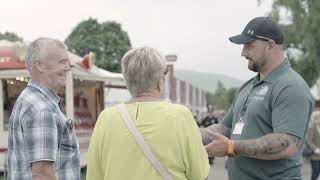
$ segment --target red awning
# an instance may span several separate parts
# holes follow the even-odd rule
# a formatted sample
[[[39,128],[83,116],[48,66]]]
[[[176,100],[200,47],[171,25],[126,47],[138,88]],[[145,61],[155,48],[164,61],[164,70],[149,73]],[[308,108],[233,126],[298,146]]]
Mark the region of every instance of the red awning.
[[[18,59],[20,58],[17,57],[15,52],[12,47],[3,46],[1,47],[0,48],[0,69],[25,69],[26,67],[25,62]]]
[[[26,69],[26,67],[25,63],[20,61],[14,60],[15,61],[4,62],[0,62],[0,68],[1,70],[6,69]]]

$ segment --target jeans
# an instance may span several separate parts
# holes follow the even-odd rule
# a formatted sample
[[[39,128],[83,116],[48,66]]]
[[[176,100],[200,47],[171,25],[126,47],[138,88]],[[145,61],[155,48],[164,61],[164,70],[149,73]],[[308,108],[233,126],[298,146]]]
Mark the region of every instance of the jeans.
[[[312,172],[311,180],[317,180],[318,177],[320,173],[320,160],[311,160],[311,164]]]

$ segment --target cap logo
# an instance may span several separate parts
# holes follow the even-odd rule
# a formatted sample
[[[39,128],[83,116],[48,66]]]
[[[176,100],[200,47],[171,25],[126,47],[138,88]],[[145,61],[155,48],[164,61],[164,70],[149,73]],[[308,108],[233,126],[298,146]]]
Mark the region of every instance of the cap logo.
[[[253,35],[254,33],[254,31],[249,29],[247,32],[247,34]]]

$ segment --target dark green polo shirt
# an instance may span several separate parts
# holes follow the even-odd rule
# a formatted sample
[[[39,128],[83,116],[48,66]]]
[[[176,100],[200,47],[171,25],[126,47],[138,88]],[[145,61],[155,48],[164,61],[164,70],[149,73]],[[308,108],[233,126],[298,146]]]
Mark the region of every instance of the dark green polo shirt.
[[[292,69],[290,63],[286,60],[272,71],[264,80],[259,80],[259,74],[241,86],[235,99],[232,105],[223,119],[222,124],[233,130],[236,122],[242,117],[244,124],[242,132],[240,135],[231,134],[231,139],[240,140],[244,140],[258,138],[270,133],[276,132],[287,133],[303,139],[305,135],[309,118],[314,106],[314,102],[308,86],[301,76]],[[261,179],[270,180],[277,179],[281,180],[294,179],[302,179],[301,171],[302,161],[302,148],[300,147],[298,153],[290,159],[282,160],[262,160],[241,156],[237,156],[233,158],[229,158],[228,170],[229,180],[254,180]]]

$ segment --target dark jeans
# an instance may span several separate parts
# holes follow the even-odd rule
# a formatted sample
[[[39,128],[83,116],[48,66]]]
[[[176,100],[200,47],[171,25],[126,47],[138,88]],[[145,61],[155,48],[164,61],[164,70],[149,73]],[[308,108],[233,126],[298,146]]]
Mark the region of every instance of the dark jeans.
[[[320,173],[320,160],[311,160],[311,164],[312,172],[311,180],[317,180],[318,177]]]

